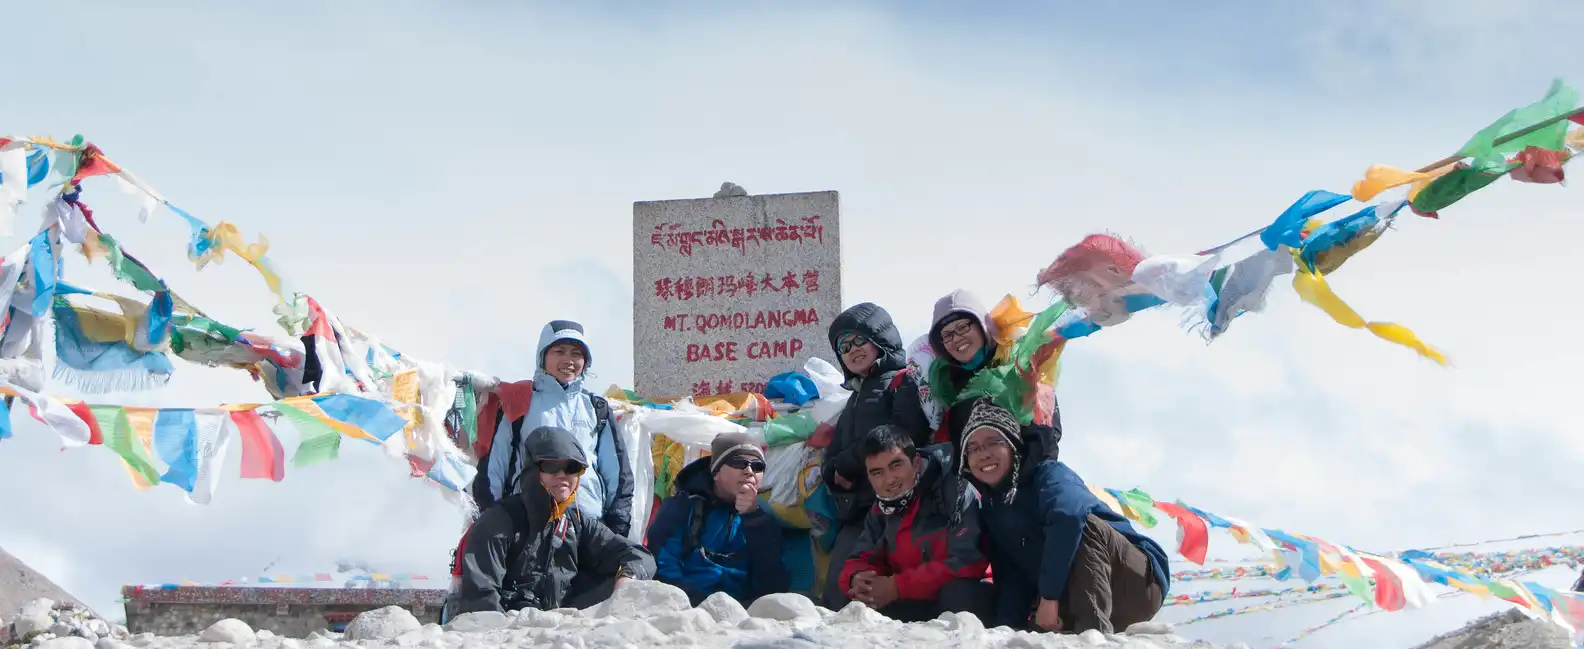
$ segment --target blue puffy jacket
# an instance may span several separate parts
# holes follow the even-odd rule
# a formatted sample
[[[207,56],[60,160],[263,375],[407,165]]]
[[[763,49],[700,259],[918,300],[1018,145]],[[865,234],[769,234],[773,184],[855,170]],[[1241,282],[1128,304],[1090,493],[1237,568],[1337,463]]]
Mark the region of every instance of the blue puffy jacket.
[[[733,502],[722,500],[714,494],[709,457],[694,460],[680,471],[676,477],[677,493],[663,502],[648,531],[646,545],[656,558],[656,580],[684,589],[695,607],[714,592],[724,592],[746,605],[762,595],[786,591],[790,585],[790,573],[782,562],[782,525],[762,498],[757,509],[746,515],[738,515]]]

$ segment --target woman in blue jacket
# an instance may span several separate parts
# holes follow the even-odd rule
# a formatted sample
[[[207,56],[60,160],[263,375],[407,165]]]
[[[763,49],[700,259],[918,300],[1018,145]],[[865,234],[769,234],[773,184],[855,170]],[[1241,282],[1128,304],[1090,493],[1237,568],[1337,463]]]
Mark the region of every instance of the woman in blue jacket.
[[[746,605],[762,595],[787,591],[791,575],[781,560],[782,532],[780,522],[757,497],[766,466],[763,450],[745,434],[725,433],[712,440],[711,455],[698,459],[683,468],[676,477],[677,493],[664,501],[648,530],[646,545],[656,555],[656,579],[683,589],[695,607],[714,592],[724,592]]]
[[[1071,468],[1044,455],[1036,435],[1026,439],[1014,414],[987,399],[972,401],[958,466],[981,493],[981,523],[989,538],[989,557],[997,593],[996,624],[1022,629],[1030,626],[1036,630],[1081,632],[1092,628],[1108,634],[1152,618],[1159,611],[1169,588],[1168,560],[1160,545],[1136,531],[1125,518],[1102,503]]]

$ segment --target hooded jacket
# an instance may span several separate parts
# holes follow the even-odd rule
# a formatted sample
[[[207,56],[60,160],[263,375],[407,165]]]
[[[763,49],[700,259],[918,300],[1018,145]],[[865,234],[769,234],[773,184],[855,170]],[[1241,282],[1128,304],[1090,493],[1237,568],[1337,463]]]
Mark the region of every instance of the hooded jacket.
[[[822,476],[834,499],[837,518],[843,522],[856,522],[866,514],[875,501],[873,491],[868,483],[863,462],[862,441],[869,431],[883,424],[897,425],[910,432],[918,447],[927,444],[931,433],[929,421],[922,407],[917,379],[904,371],[906,364],[905,348],[888,312],[874,304],[865,302],[847,309],[832,321],[828,335],[833,352],[842,334],[851,331],[863,335],[878,348],[880,355],[866,375],[861,376],[849,371],[837,355],[852,392],[834,427],[832,442],[825,448]],[[851,489],[842,489],[834,482],[837,474],[852,482]]]
[[[852,578],[860,572],[872,571],[881,576],[894,576],[899,599],[934,601],[943,586],[955,579],[983,579],[988,562],[981,550],[983,540],[980,528],[976,498],[967,491],[962,481],[951,479],[952,451],[947,444],[918,449],[924,463],[913,501],[903,510],[889,516],[874,506],[866,517],[863,531],[851,557],[846,560],[840,578],[843,592],[850,590]]]
[[[481,420],[497,422],[493,427],[494,440],[503,442],[490,444],[486,471],[482,472],[477,482],[487,481],[487,493],[476,487],[476,497],[482,507],[502,498],[506,486],[517,484],[516,476],[506,475],[514,465],[519,472],[527,465],[523,444],[517,444],[515,464],[512,455],[514,430],[519,438],[541,427],[552,426],[570,430],[585,456],[592,458],[591,470],[584,475],[578,491],[578,506],[623,537],[630,532],[634,477],[627,451],[627,440],[617,432],[609,419],[597,424],[595,402],[601,398],[584,390],[585,377],[592,366],[592,357],[582,326],[570,321],[552,321],[542,329],[536,350],[536,369],[528,399],[527,410],[518,420],[504,415],[513,411],[508,403],[481,415]],[[546,350],[559,341],[573,341],[583,345],[586,359],[584,374],[564,385],[545,370],[544,363]],[[503,385],[501,390],[522,389],[514,385]]]
[[[937,300],[934,308],[933,321],[928,338],[936,359],[936,366],[930,372],[931,391],[943,409],[941,434],[935,440],[950,442],[960,451],[969,409],[954,401],[977,371],[991,366],[997,353],[996,339],[998,330],[988,311],[977,297],[965,290],[959,289]],[[983,359],[979,365],[970,370],[950,355],[946,349],[941,334],[945,324],[960,316],[966,316],[978,323],[985,336]],[[1059,405],[1054,403],[1055,395],[1052,391],[1049,396],[1053,414],[1050,426],[1030,426],[1037,429],[1050,459],[1059,459],[1059,443],[1062,434]]]
[[[1069,576],[1090,514],[1107,522],[1147,556],[1155,579],[1160,583],[1163,595],[1169,591],[1168,559],[1163,549],[1152,539],[1137,532],[1126,518],[1109,508],[1092,493],[1080,477],[1066,465],[1055,460],[1040,458],[1037,441],[1020,450],[1024,468],[1020,472],[1016,495],[1009,504],[981,484],[980,517],[989,538],[988,553],[997,588],[996,618],[993,624],[1022,628],[1039,598],[1061,601],[1067,596]]]
[[[548,610],[560,607],[574,577],[581,572],[611,578],[649,579],[654,574],[654,560],[647,550],[616,534],[575,505],[566,506],[559,512],[549,493],[540,484],[537,459],[567,459],[587,465],[586,457],[574,435],[560,428],[544,427],[534,430],[523,443],[530,461],[522,472],[514,494],[482,513],[468,533],[462,561],[462,577],[457,613],[534,608]],[[581,491],[586,472],[576,491]],[[520,514],[521,526],[513,519]],[[518,507],[517,514],[507,510]]]
[[[745,515],[737,514],[735,503],[722,500],[714,492],[710,456],[690,462],[676,477],[677,493],[664,501],[649,528],[645,544],[656,557],[657,568],[656,579],[683,589],[695,607],[712,593],[724,592],[746,605],[763,595],[787,591],[790,586],[790,574],[781,559],[782,526],[763,499],[755,510]],[[703,520],[695,520],[702,513]]]

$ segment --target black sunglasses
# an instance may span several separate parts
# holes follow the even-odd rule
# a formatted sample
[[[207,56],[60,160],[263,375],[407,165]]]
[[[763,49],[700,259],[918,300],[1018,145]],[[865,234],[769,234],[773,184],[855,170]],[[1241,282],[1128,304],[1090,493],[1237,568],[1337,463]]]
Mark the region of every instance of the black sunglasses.
[[[766,465],[763,461],[753,460],[739,457],[726,460],[723,464],[728,467],[739,470],[748,469],[755,473],[763,473],[766,469]]]
[[[844,355],[851,351],[851,350],[869,343],[870,341],[867,337],[860,335],[853,335],[838,341],[837,350],[838,355]]]
[[[543,460],[536,463],[540,473],[550,475],[560,474],[575,475],[580,475],[585,471],[585,467],[580,463],[568,460]]]

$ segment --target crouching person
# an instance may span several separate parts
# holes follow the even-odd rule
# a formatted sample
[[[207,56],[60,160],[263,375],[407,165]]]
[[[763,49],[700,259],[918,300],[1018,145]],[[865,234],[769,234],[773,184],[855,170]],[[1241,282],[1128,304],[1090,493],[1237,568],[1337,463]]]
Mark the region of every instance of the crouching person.
[[[608,599],[616,587],[629,579],[650,579],[654,572],[654,560],[647,550],[618,535],[574,505],[580,480],[589,463],[581,447],[570,432],[558,427],[543,427],[533,430],[524,442],[526,462],[515,491],[482,513],[465,539],[458,613],[534,608],[547,610],[564,607],[586,608]]]
[[[891,618],[906,622],[929,621],[943,612],[970,612],[987,621],[993,609],[993,586],[983,580],[988,563],[981,551],[982,542],[976,502],[963,481],[952,479],[950,444],[916,450],[911,431],[890,424],[873,428],[863,440],[864,465],[877,501],[866,518],[853,555],[846,561],[840,575],[840,585],[851,600],[861,601]]]
[[[646,544],[657,558],[657,580],[682,588],[695,607],[714,592],[724,592],[746,605],[763,595],[787,591],[791,575],[781,560],[782,526],[757,495],[766,469],[765,453],[746,434],[726,433],[712,440],[710,456],[698,459],[682,469],[676,477],[677,493],[663,502],[648,531]]]
[[[1069,466],[1030,451],[1014,414],[982,398],[972,403],[963,444],[962,469],[981,493],[981,517],[989,538],[989,553],[997,591],[996,624],[1028,629],[1031,612],[1035,630],[1083,632],[1092,628],[1109,634],[1152,618],[1159,611],[1169,588],[1168,559],[1159,544],[1135,531],[1127,520],[1100,501]]]

